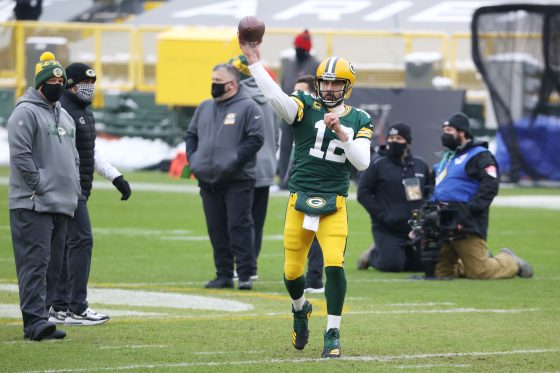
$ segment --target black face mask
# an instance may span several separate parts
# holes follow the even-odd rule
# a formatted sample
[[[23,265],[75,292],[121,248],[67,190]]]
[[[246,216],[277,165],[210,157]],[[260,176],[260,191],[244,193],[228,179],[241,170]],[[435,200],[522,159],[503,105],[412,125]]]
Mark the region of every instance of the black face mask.
[[[53,103],[59,101],[63,91],[63,86],[60,84],[54,84],[44,83],[42,86],[41,91],[48,101],[52,102]]]
[[[309,56],[309,52],[301,48],[295,48],[296,56],[296,60],[301,63],[302,62]]]
[[[226,93],[225,86],[225,85],[230,82],[227,82],[223,83],[212,83],[211,90],[211,94],[213,98],[217,98],[220,97]]]
[[[401,158],[405,152],[407,148],[407,143],[402,143],[396,142],[392,141],[394,142],[389,142],[387,143],[388,147],[388,151],[390,155],[396,158]]]
[[[441,137],[441,142],[443,146],[453,151],[457,149],[458,148],[460,144],[460,140],[459,139],[454,137],[452,134],[444,133]]]

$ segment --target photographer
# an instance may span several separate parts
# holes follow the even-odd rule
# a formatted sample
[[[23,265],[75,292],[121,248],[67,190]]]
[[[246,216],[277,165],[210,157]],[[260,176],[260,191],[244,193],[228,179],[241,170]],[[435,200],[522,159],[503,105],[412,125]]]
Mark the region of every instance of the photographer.
[[[452,277],[460,275],[474,279],[488,279],[509,278],[517,275],[526,278],[532,277],[533,273],[531,266],[508,249],[503,249],[494,257],[488,252],[486,241],[488,226],[489,208],[492,201],[497,194],[499,186],[497,164],[493,156],[487,148],[488,143],[475,141],[471,135],[468,117],[462,113],[457,113],[443,123],[442,145],[446,148],[439,164],[435,166],[435,189],[431,200],[437,203],[446,203],[452,209],[457,210],[457,221],[461,227],[461,235],[454,239],[443,242],[440,252],[440,257],[435,269],[435,277]],[[459,270],[460,261],[463,268]]]
[[[423,160],[411,154],[410,147],[412,139],[410,127],[403,123],[395,123],[389,128],[386,146],[381,147],[378,154],[374,157],[370,165],[361,177],[357,193],[358,200],[370,214],[372,222],[372,231],[375,243],[374,247],[365,251],[360,257],[357,268],[363,270],[371,266],[381,271],[395,272],[410,271],[421,271],[420,253],[414,250],[409,239],[410,228],[408,221],[411,217],[412,210],[420,208],[427,197],[427,186],[429,175],[429,168]]]

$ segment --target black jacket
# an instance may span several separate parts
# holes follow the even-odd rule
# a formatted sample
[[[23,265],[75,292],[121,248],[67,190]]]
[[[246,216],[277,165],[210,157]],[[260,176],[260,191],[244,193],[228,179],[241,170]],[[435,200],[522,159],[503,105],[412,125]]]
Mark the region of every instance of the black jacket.
[[[408,221],[411,217],[412,210],[420,208],[428,197],[428,188],[430,177],[430,171],[428,166],[421,158],[409,155],[402,163],[400,159],[389,156],[383,148],[374,157],[370,165],[362,175],[359,184],[357,195],[358,200],[369,213],[374,228],[405,234],[411,230]],[[407,201],[403,179],[418,177],[423,195],[423,199],[416,201]]]
[[[208,184],[220,184],[243,181],[255,181],[255,175],[256,153],[261,147],[264,141],[263,133],[264,119],[262,111],[252,98],[245,94],[244,89],[240,85],[238,94],[227,100],[218,102],[213,99],[202,102],[197,108],[189,125],[185,141],[189,166],[201,185]]]
[[[466,166],[465,170],[468,177],[478,182],[479,187],[475,195],[468,203],[451,201],[440,201],[449,203],[449,206],[458,211],[458,223],[463,225],[463,233],[474,234],[486,239],[487,235],[489,215],[489,208],[494,198],[498,194],[499,186],[499,181],[497,177],[498,171],[498,166],[494,157],[490,151],[483,151],[470,159]],[[475,146],[481,146],[488,149],[488,142],[470,141],[462,148],[458,150],[457,157],[469,149]]]
[[[60,101],[62,106],[71,116],[75,122],[76,130],[76,147],[78,151],[80,162],[79,170],[80,174],[80,181],[82,192],[82,196],[87,199],[90,195],[92,187],[94,168],[95,142],[96,138],[95,121],[93,114],[87,107],[88,105],[83,102],[75,95],[70,93],[65,89]]]

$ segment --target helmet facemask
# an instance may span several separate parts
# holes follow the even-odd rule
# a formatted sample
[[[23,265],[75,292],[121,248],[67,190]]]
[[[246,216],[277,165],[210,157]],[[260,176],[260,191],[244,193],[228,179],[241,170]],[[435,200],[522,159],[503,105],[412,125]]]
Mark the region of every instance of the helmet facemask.
[[[350,83],[347,79],[338,79],[334,77],[325,77],[329,73],[324,73],[322,78],[316,77],[315,82],[316,89],[318,98],[326,107],[331,108],[340,105],[347,96],[352,87]],[[343,83],[342,89],[338,90],[331,90],[333,89],[325,90],[321,89],[322,81],[338,81]],[[340,93],[340,97],[338,99],[336,93]]]

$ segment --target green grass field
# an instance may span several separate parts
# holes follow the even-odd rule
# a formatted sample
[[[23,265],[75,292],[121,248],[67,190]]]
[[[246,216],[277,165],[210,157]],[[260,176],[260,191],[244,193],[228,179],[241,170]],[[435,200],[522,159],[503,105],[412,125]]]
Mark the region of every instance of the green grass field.
[[[68,335],[65,340],[37,343],[23,341],[21,318],[0,316],[0,371],[5,372],[192,371],[263,372],[274,371],[307,372],[343,370],[362,372],[408,371],[413,372],[551,372],[560,370],[560,257],[559,236],[560,210],[529,209],[496,207],[491,210],[489,245],[494,251],[509,246],[532,264],[536,273],[534,279],[427,281],[407,280],[408,274],[390,274],[356,270],[357,257],[371,242],[369,217],[355,199],[348,202],[350,232],[346,257],[347,295],[341,331],[343,360],[331,361],[320,360],[326,311],[323,295],[307,295],[314,307],[309,345],[302,351],[293,350],[290,340],[291,322],[290,302],[282,281],[283,252],[281,239],[286,196],[273,196],[270,201],[259,268],[259,279],[252,292],[205,290],[202,285],[215,275],[199,194],[135,190],[129,202],[123,202],[115,189],[97,188],[89,202],[95,239],[90,285],[90,301],[93,308],[113,315],[108,323],[93,327],[64,327]],[[6,185],[0,185],[0,310],[17,308],[16,278],[9,229]],[[160,173],[126,173],[131,184],[158,183],[192,190],[193,181],[173,180]],[[560,195],[559,190],[507,189],[502,195]],[[204,297],[204,304],[226,304],[239,306],[241,310],[203,309],[190,296]],[[0,178],[8,176],[5,168],[0,170]],[[189,302],[195,302],[193,308],[186,308]]]

